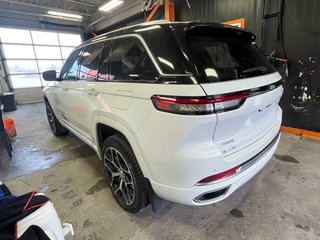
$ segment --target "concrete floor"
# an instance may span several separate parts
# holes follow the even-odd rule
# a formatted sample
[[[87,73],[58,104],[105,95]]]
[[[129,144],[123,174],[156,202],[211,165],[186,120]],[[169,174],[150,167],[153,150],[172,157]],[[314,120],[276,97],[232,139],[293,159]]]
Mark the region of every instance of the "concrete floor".
[[[265,240],[274,239],[320,239],[320,142],[311,141],[294,136],[283,134],[276,155],[261,173],[237,191],[226,200],[216,204],[203,207],[194,207],[172,204],[160,214],[154,214],[150,207],[138,214],[134,215],[127,213],[120,208],[114,200],[104,181],[102,165],[95,153],[89,147],[72,135],[58,139],[52,135],[47,123],[43,103],[18,106],[18,111],[4,114],[15,119],[18,135],[12,142],[14,149],[14,157],[9,161],[3,147],[0,148],[0,180],[4,181],[11,189],[14,194],[19,195],[29,191],[35,190],[46,193],[53,202],[62,221],[73,223],[76,235],[65,239],[93,240],[116,239],[153,239],[261,239]]]

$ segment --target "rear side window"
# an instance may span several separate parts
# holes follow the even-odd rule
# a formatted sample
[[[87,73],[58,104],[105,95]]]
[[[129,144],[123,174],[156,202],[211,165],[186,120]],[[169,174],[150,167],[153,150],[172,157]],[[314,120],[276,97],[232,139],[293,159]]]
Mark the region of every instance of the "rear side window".
[[[64,80],[74,80],[78,79],[77,77],[77,73],[79,65],[79,61],[81,53],[81,49],[78,49],[71,54],[64,65],[61,71],[60,77]]]
[[[244,41],[235,37],[224,37],[216,38],[212,36],[191,36],[186,38],[196,64],[202,75],[205,82],[216,82],[234,80],[259,76],[275,72],[273,66],[268,62],[266,58],[255,45],[251,44],[251,42]]]
[[[79,70],[79,79],[84,80],[96,80],[97,78],[98,71],[100,58],[104,43],[102,42],[100,43],[96,43],[85,47],[82,55]]]
[[[127,37],[125,38],[115,39],[114,41],[110,59],[110,80],[115,80],[122,81],[120,80],[139,81],[153,81],[157,79],[158,73],[153,63],[146,50],[142,44],[139,39],[132,37]]]

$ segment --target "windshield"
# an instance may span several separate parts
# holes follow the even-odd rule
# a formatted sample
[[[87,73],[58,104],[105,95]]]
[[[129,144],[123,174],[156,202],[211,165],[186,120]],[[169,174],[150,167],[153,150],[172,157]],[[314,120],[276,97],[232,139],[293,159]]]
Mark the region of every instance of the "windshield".
[[[273,66],[268,62],[266,58],[256,46],[249,42],[238,39],[236,36],[232,37],[194,36],[188,36],[187,39],[188,44],[196,65],[201,74],[202,78],[204,82],[216,82],[234,80],[259,76],[275,72]]]

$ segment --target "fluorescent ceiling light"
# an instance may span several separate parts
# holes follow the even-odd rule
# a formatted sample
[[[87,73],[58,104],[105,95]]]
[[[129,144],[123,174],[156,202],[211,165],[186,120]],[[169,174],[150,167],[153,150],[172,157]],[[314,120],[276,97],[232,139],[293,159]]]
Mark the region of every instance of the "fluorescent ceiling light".
[[[112,0],[108,2],[99,8],[99,11],[107,12],[122,4],[125,1],[117,0]]]
[[[58,16],[71,18],[78,19],[82,19],[82,16],[81,15],[73,14],[66,13],[62,12],[50,11],[46,12],[50,15],[53,15]]]

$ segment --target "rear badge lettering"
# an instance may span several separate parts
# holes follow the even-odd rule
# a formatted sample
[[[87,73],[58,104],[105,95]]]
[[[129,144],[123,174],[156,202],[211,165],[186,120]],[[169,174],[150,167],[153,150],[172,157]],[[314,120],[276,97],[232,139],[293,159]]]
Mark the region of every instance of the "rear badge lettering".
[[[224,142],[221,143],[222,146],[224,146],[228,144],[235,142],[233,141],[235,140],[232,139],[228,140]]]
[[[236,149],[236,146],[234,146],[228,149],[223,151],[223,154],[226,154],[235,149]]]

